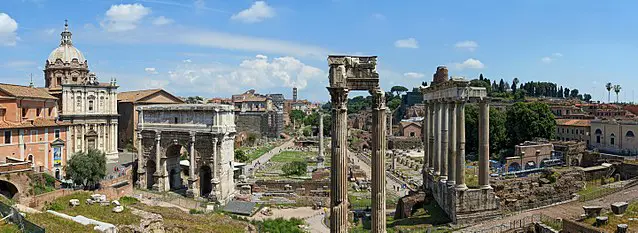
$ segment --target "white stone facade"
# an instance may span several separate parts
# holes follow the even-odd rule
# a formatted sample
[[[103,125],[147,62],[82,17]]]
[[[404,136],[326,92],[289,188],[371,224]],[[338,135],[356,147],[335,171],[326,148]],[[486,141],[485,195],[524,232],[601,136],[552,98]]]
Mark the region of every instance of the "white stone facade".
[[[113,79],[108,83],[99,83],[95,74],[89,72],[88,62],[79,50],[73,46],[71,34],[66,23],[65,28],[61,35],[61,39],[59,47],[53,50],[46,61],[44,73],[45,77],[45,86],[51,94],[58,98],[60,111],[60,119],[72,123],[67,134],[67,152],[70,156],[74,153],[91,149],[97,149],[106,153],[108,162],[114,162],[118,159],[117,144],[118,115],[117,110],[117,85]]]

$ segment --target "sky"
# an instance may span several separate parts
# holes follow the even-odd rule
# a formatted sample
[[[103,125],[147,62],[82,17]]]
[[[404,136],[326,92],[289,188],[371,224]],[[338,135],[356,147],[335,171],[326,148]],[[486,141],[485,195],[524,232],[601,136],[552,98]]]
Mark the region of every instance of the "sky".
[[[326,57],[331,54],[376,55],[382,88],[388,90],[396,84],[411,88],[430,81],[438,65],[448,66],[450,75],[476,79],[481,72],[486,78],[510,81],[515,77],[523,81],[548,81],[592,95],[594,100],[608,101],[604,84],[609,82],[623,86],[618,98],[622,101],[633,101],[638,79],[633,77],[638,60],[638,13],[638,1],[540,0],[494,1],[433,1],[407,0],[402,2],[367,0],[272,0],[262,1],[240,0],[139,0],[135,1],[113,0],[0,0],[0,82],[28,85],[31,74],[37,86],[44,86],[43,67],[48,56],[58,45],[67,18],[74,45],[84,54],[91,69],[103,83],[115,77],[122,91],[156,88],[163,88],[179,96],[228,97],[254,88],[258,93],[281,93],[291,99],[292,87],[299,87],[299,98],[315,101],[329,101]],[[368,94],[363,92],[353,92],[351,96]]]

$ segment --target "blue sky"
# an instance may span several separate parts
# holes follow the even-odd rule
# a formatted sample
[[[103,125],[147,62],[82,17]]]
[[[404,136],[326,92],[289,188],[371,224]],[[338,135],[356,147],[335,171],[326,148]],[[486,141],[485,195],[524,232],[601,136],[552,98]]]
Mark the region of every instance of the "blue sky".
[[[300,87],[300,97],[318,101],[328,101],[326,55],[333,53],[376,55],[383,88],[389,90],[392,85],[417,86],[423,81],[430,81],[437,65],[447,65],[451,75],[475,78],[482,72],[486,78],[511,80],[516,77],[523,81],[536,80],[549,81],[592,94],[595,100],[608,100],[604,84],[610,82],[623,86],[620,101],[632,101],[636,82],[633,69],[638,60],[637,1],[546,1],[534,0],[498,1],[401,1],[401,5],[393,1],[317,0],[312,1],[284,0],[253,1],[245,0],[146,0],[142,1],[100,0],[57,1],[49,0],[1,0],[0,5],[0,82],[28,85],[31,72],[37,85],[44,85],[42,69],[49,54],[58,45],[65,18],[69,20],[75,46],[80,49],[88,60],[90,68],[104,82],[116,76],[121,91],[151,88],[163,88],[182,96],[227,97],[251,88],[263,93],[282,93],[290,98],[292,86]]]

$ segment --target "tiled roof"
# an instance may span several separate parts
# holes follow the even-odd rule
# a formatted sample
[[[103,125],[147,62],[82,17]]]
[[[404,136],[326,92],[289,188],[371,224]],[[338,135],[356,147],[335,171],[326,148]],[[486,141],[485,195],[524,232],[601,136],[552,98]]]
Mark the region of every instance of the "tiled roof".
[[[591,120],[585,119],[556,119],[556,121],[557,125],[562,126],[574,126],[587,127],[591,125]]]
[[[156,93],[163,90],[159,89],[149,89],[147,90],[138,90],[134,91],[122,92],[118,93],[118,101],[123,102],[135,102],[143,98]]]
[[[417,122],[403,121],[400,122],[400,123],[403,128],[404,128],[412,124],[416,125],[417,127],[421,127],[421,123]]]
[[[4,92],[13,97],[24,98],[28,98],[51,99],[58,99],[48,93],[47,89],[43,88],[39,88],[19,85],[9,84],[0,83],[0,91]]]
[[[27,122],[20,123],[4,122],[6,121],[0,122],[0,128],[2,129],[15,128],[31,128],[46,127],[67,126],[72,125],[72,124],[68,122],[58,121],[51,119],[47,119],[37,118],[31,122],[27,121]]]

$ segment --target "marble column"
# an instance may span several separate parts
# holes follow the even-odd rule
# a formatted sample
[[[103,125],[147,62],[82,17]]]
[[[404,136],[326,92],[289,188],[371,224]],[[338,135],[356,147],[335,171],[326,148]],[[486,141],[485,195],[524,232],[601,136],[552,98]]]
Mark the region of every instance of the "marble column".
[[[430,164],[429,163],[429,143],[428,128],[429,116],[428,111],[429,113],[429,107],[428,103],[424,103],[424,118],[422,122],[422,139],[424,147],[423,154],[424,155],[423,160],[422,174],[423,178],[423,184],[425,188],[427,178],[428,168]]]
[[[440,141],[441,137],[440,128],[441,130],[440,119],[441,114],[440,116],[441,111],[440,110],[441,104],[437,102],[434,102],[433,116],[433,126],[434,128],[432,133],[433,137],[433,143],[434,150],[433,148],[434,159],[433,163],[434,169],[433,168],[434,173],[432,173],[436,176],[437,176],[441,175],[440,167],[441,151],[440,152],[441,145]]]
[[[428,105],[427,120],[428,128],[427,126],[428,134],[427,142],[428,144],[428,155],[429,153],[428,160],[429,165],[428,169],[428,173],[433,174],[434,174],[434,162],[435,158],[434,145],[434,112],[435,106],[433,102],[432,101],[428,101],[427,105]]]
[[[331,171],[330,214],[330,231],[333,233],[347,233],[348,229],[348,200],[347,193],[348,189],[347,184],[347,163],[348,159],[347,130],[347,101],[348,89],[344,88],[328,88],[331,96],[332,110],[332,136],[331,159]]]
[[[487,100],[482,100],[479,104],[479,185],[481,189],[491,189],[489,182],[489,118],[489,104]]]
[[[440,159],[440,163],[441,169],[440,180],[447,180],[448,172],[447,174],[448,169],[447,165],[448,153],[448,113],[449,115],[448,108],[448,103],[444,102],[441,105],[441,129],[440,152],[441,154]]]
[[[456,128],[458,141],[457,146],[456,173],[456,190],[467,190],[468,188],[465,183],[465,110],[465,103],[461,101],[457,104],[456,111],[457,124]]]
[[[142,136],[141,132],[137,132],[137,162],[137,168],[138,178],[136,182],[136,186],[139,188],[146,188],[145,169],[145,161],[143,155],[143,151]]]
[[[215,197],[219,197],[220,195],[220,188],[218,184],[222,181],[220,181],[221,173],[221,162],[219,157],[218,159],[218,150],[217,152],[219,138],[218,140],[217,135],[213,135],[212,138],[212,153],[211,162],[212,166],[210,167],[211,169],[211,181],[210,179],[212,189],[211,191],[211,195]]]
[[[456,129],[457,125],[456,124],[456,103],[451,101],[448,105],[448,129],[449,127],[448,133],[449,137],[448,144],[448,158],[447,162],[448,168],[448,175],[447,186],[455,186],[456,174],[455,172],[456,168],[456,158],[457,148],[456,144],[457,140]]]
[[[156,136],[155,138],[156,146],[155,160],[156,166],[156,170],[154,174],[153,174],[155,181],[152,187],[154,191],[163,191],[162,188],[164,184],[162,183],[164,183],[162,179],[163,171],[162,173],[161,155],[161,134],[160,130],[155,132]]]
[[[197,197],[199,193],[196,186],[197,179],[196,175],[196,171],[195,173],[197,167],[195,157],[195,149],[196,133],[191,131],[190,135],[190,139],[189,158],[189,174],[187,195],[193,197]]]
[[[369,91],[373,98],[372,131],[372,154],[371,159],[372,165],[371,169],[372,181],[372,213],[371,232],[380,233],[386,233],[385,191],[386,184],[385,179],[385,164],[386,142],[386,134],[385,129],[386,117],[385,96],[383,91],[379,89]]]
[[[317,166],[322,167],[323,167],[324,155],[324,144],[323,132],[324,128],[323,119],[323,114],[321,113],[319,113],[319,140],[318,157],[318,161],[320,165]]]

